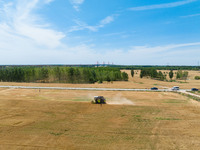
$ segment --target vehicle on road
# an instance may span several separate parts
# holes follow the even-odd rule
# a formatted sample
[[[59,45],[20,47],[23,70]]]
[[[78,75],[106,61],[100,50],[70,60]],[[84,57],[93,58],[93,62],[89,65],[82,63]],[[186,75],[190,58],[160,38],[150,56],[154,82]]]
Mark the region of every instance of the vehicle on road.
[[[94,96],[94,100],[90,103],[95,104],[106,104],[106,99],[102,96]]]
[[[158,90],[158,88],[156,87],[152,87],[151,90]]]
[[[192,88],[191,91],[198,91],[200,90],[196,88]]]
[[[172,90],[174,91],[179,90],[179,86],[176,86],[172,87]]]

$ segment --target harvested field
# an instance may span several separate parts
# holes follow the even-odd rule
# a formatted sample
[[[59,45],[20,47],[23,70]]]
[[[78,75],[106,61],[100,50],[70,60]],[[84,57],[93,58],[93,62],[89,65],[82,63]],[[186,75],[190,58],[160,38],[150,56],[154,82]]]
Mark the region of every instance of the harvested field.
[[[7,149],[11,150],[20,149],[70,149],[86,149],[90,150],[97,149],[108,149],[112,150],[121,149],[197,149],[200,147],[200,112],[199,105],[194,101],[176,93],[150,92],[133,92],[91,91],[70,91],[48,90],[16,89],[0,89],[0,149]],[[90,101],[94,95],[102,95],[106,97],[108,101],[114,101],[122,103],[118,104],[99,105],[91,104]],[[130,104],[123,104],[124,101],[133,102]]]

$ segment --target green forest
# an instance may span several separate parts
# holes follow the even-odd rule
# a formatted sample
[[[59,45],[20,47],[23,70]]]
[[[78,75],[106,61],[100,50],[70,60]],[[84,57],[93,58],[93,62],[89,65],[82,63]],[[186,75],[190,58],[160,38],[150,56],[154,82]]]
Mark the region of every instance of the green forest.
[[[128,74],[124,72],[121,72],[119,68],[101,67],[96,68],[80,67],[64,67],[60,66],[55,67],[48,66],[44,67],[4,67],[0,68],[0,81],[3,82],[28,82],[49,83],[94,83],[96,82],[101,83],[104,81],[112,82],[113,81],[128,81]]]

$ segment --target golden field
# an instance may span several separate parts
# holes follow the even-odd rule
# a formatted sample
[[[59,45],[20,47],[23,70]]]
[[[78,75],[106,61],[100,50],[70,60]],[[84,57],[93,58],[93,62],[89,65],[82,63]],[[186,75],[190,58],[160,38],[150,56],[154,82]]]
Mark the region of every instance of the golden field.
[[[195,150],[200,148],[200,103],[176,93],[168,92],[133,92],[125,91],[121,92],[115,91],[81,91],[59,90],[14,89],[0,88],[0,149],[7,150],[36,150],[60,150],[64,149],[69,150],[95,150],[93,149],[102,150],[106,149],[111,150],[154,149],[163,150],[176,149],[191,149]],[[112,83],[75,85],[71,84],[23,83],[0,83],[0,85],[13,85],[36,86],[81,87],[136,88],[148,88],[155,86],[159,88],[170,87],[177,85],[183,88],[190,88],[195,87],[200,88],[200,81],[195,81],[194,76],[200,74],[200,72],[190,70],[188,83],[172,82],[165,82],[145,78],[140,79],[138,74],[127,82],[116,82]],[[108,104],[102,106],[89,103],[95,95],[103,95],[107,100]]]

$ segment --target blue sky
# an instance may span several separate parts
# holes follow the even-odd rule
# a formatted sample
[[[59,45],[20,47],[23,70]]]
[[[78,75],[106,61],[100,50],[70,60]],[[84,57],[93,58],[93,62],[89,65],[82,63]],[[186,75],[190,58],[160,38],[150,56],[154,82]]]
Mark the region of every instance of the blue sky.
[[[113,62],[114,64],[133,65],[197,65],[200,60],[200,0],[136,0],[0,0],[0,64],[89,64],[93,64],[97,62]]]

